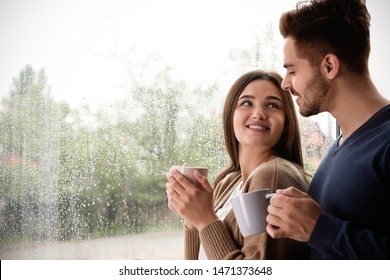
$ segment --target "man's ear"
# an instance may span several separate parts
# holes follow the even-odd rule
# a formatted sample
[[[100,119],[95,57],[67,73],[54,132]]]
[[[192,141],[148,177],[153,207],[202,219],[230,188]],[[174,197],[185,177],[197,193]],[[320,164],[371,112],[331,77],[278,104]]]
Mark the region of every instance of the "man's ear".
[[[339,59],[336,55],[332,54],[327,54],[323,59],[321,66],[322,66],[323,74],[329,79],[333,79],[338,75],[340,68],[340,63]]]

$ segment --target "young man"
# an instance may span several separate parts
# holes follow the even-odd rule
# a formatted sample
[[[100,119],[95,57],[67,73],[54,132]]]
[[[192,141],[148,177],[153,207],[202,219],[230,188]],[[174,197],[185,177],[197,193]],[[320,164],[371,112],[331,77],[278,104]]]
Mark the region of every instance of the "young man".
[[[311,249],[311,259],[390,259],[390,103],[378,91],[370,78],[368,63],[370,48],[370,35],[369,31],[370,17],[365,5],[358,0],[313,0],[297,5],[296,9],[283,14],[280,20],[280,31],[285,40],[284,47],[284,65],[287,71],[282,86],[297,97],[296,101],[303,116],[310,116],[326,111],[336,118],[341,127],[341,134],[329,148],[314,176],[310,185],[309,195],[292,188],[281,190],[270,201],[267,232],[274,238],[290,238],[300,241],[307,241]]]

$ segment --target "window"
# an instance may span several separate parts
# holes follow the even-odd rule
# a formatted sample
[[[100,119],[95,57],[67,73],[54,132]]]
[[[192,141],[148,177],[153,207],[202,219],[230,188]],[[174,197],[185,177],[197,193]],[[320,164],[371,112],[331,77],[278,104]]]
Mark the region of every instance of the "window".
[[[390,99],[390,87],[388,82],[386,82],[387,77],[386,73],[386,66],[390,60],[390,55],[388,51],[390,44],[386,37],[386,27],[389,22],[389,19],[385,12],[387,12],[385,8],[388,3],[383,0],[378,1],[370,0],[366,0],[367,7],[370,12],[371,16],[371,45],[370,66],[370,70],[373,80],[381,94],[385,96],[388,99]]]
[[[0,47],[0,99],[0,259],[181,259],[183,250],[182,221],[167,209],[165,194],[165,174],[170,166],[185,163],[209,167],[210,182],[226,162],[221,135],[220,114],[227,91],[238,76],[251,69],[278,70],[283,76],[281,40],[278,29],[279,14],[294,6],[296,1],[217,0],[213,1],[177,0],[101,1],[16,1],[0,2],[0,34],[3,43]],[[305,164],[308,171],[314,172],[326,147],[335,137],[335,122],[327,113],[307,119],[301,118]],[[387,49],[376,34],[386,34],[378,30],[386,27],[384,10],[373,6],[373,68],[377,69],[374,77],[388,95],[382,74],[386,65],[382,58]]]

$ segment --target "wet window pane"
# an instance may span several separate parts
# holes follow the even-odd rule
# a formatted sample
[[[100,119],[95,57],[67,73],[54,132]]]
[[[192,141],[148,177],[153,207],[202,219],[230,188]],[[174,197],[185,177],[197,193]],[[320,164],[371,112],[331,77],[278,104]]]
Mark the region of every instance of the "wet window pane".
[[[220,120],[223,103],[228,89],[239,75],[253,69],[276,70],[283,75],[281,40],[278,29],[278,21],[280,13],[293,7],[296,1],[221,1],[170,0],[124,1],[15,1],[0,2],[0,60],[2,64],[0,71],[0,259],[181,259],[183,255],[182,221],[167,209],[165,191],[165,175],[170,166],[184,163],[209,167],[210,182],[226,163]],[[305,164],[308,171],[313,174],[326,147],[335,138],[336,124],[327,113],[308,119],[300,118]]]

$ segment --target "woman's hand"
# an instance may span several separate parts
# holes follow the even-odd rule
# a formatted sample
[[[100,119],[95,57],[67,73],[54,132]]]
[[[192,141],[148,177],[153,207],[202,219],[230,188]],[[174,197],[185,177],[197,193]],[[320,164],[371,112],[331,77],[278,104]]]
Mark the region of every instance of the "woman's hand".
[[[185,226],[189,229],[195,229],[195,227],[182,216],[181,215],[175,208],[172,203],[172,196],[174,192],[172,190],[170,186],[170,182],[166,183],[166,190],[168,201],[168,207],[171,211],[180,216],[183,218]],[[169,178],[171,175],[170,171],[167,175],[167,178],[169,182]]]
[[[167,175],[168,182],[167,184],[168,206],[172,211],[180,215],[185,221],[186,226],[189,228],[196,228],[200,231],[205,227],[218,219],[214,212],[213,199],[213,190],[206,177],[195,171],[195,177],[201,185],[201,188],[198,187],[190,183],[184,176],[179,173],[176,169],[172,168]]]

